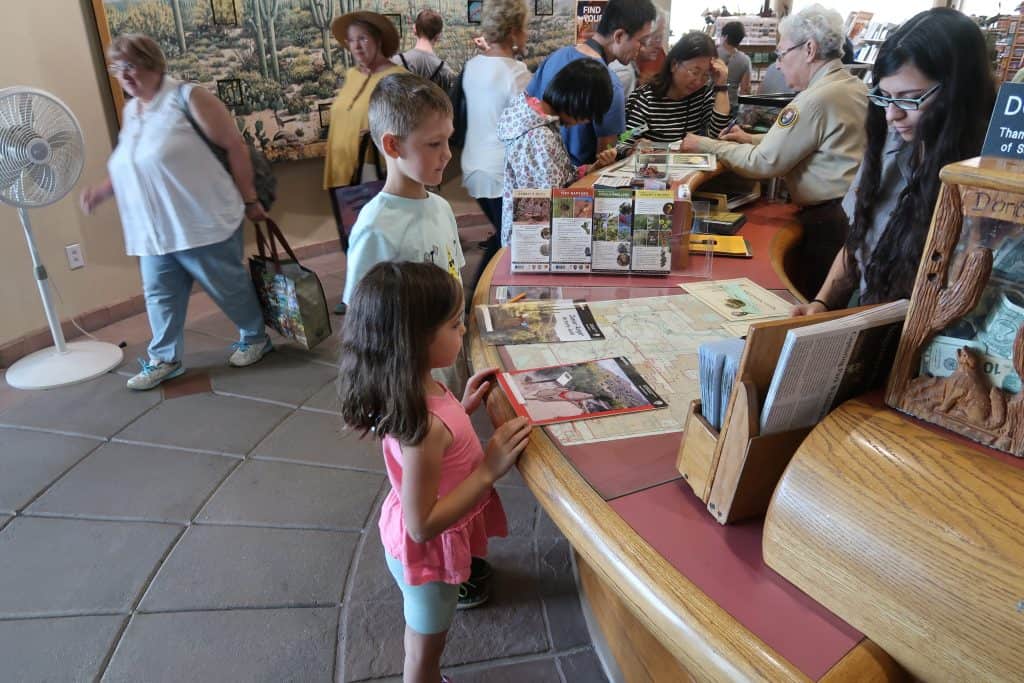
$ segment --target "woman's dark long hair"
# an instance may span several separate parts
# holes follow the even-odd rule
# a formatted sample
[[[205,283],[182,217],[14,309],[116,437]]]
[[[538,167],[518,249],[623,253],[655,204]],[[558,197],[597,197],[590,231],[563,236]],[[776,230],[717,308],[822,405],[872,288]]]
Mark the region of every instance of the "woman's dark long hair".
[[[873,252],[866,262],[864,303],[884,302],[910,296],[939,190],[939,172],[943,166],[977,155],[981,149],[996,93],[983,35],[973,21],[958,11],[944,8],[935,8],[916,15],[891,34],[881,47],[873,71],[873,85],[909,63],[941,86],[928,100],[911,142],[911,175]],[[847,253],[851,256],[863,247],[874,216],[874,202],[878,192],[883,161],[882,154],[888,134],[885,109],[869,104],[867,120],[867,148],[864,158],[853,223],[847,242]]]
[[[427,435],[429,420],[424,379],[429,370],[429,348],[436,330],[463,309],[463,294],[461,284],[446,271],[430,263],[402,262],[383,262],[375,266],[365,275],[356,288],[348,309],[342,333],[338,384],[342,418],[346,425],[365,434],[372,430],[379,439],[389,435],[406,444],[416,445]]]
[[[652,94],[658,99],[664,99],[673,83],[672,70],[675,65],[698,57],[717,57],[717,51],[713,40],[705,33],[698,31],[692,31],[683,35],[671,49],[668,53],[660,71],[652,80],[651,85]]]

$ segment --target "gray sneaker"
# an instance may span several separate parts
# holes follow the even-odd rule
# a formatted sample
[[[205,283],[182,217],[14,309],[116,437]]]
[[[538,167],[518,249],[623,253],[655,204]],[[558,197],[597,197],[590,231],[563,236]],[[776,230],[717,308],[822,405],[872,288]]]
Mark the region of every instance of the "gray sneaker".
[[[234,351],[228,361],[229,365],[236,367],[245,367],[253,364],[259,361],[268,353],[273,350],[272,342],[268,337],[266,341],[263,345],[255,345],[242,342],[238,342],[233,345]]]
[[[180,361],[168,363],[161,361],[153,362],[141,359],[137,359],[142,370],[126,382],[127,389],[138,391],[146,391],[154,388],[163,382],[183,374],[185,369]]]

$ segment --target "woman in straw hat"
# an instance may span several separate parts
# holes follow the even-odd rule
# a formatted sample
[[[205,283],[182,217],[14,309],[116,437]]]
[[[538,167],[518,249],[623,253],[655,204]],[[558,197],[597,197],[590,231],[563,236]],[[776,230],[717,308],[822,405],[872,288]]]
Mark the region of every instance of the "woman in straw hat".
[[[330,192],[336,220],[341,228],[339,208],[334,189],[362,182],[365,158],[359,158],[361,137],[365,134],[367,142],[366,151],[372,160],[372,143],[369,139],[368,111],[370,96],[378,82],[389,74],[404,71],[402,67],[393,64],[390,59],[398,50],[399,36],[392,22],[381,14],[368,11],[354,11],[336,18],[330,27],[336,40],[349,50],[357,64],[346,72],[344,83],[332,103],[324,173],[324,188]]]

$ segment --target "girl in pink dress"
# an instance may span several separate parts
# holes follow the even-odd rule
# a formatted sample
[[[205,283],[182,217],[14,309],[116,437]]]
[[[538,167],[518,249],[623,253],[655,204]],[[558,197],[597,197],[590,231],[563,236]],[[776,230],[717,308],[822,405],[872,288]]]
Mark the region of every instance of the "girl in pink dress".
[[[496,367],[480,371],[469,379],[461,402],[431,376],[431,369],[449,367],[459,354],[465,329],[462,285],[442,269],[430,263],[384,262],[371,269],[359,284],[350,304],[343,332],[340,366],[342,419],[351,428],[380,437],[391,489],[383,504],[379,527],[389,568],[403,594],[406,625],[403,683],[435,683],[448,680],[440,674],[440,660],[458,599],[459,584],[470,578],[471,557],[486,555],[488,537],[507,535],[507,519],[493,484],[511,468],[529,440],[530,424],[523,418],[515,418],[498,428],[484,451],[468,417],[480,405]]]

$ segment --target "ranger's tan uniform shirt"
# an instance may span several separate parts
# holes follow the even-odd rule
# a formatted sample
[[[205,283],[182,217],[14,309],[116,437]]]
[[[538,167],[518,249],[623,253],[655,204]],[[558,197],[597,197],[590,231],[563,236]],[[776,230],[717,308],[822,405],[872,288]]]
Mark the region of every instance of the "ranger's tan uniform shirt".
[[[843,197],[853,180],[863,157],[866,141],[865,122],[868,103],[866,85],[842,67],[841,62],[837,59],[824,64],[812,78],[807,88],[798,94],[780,113],[774,125],[766,134],[755,136],[752,145],[716,140],[702,140],[700,152],[715,153],[718,159],[741,175],[753,178],[784,177],[794,203],[804,207]]]

